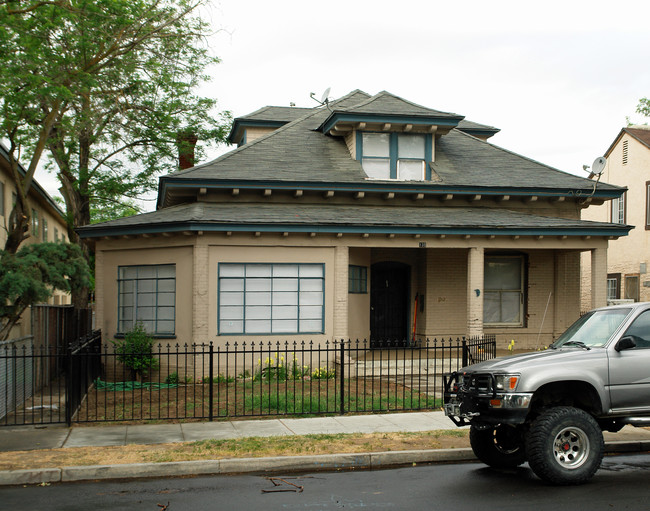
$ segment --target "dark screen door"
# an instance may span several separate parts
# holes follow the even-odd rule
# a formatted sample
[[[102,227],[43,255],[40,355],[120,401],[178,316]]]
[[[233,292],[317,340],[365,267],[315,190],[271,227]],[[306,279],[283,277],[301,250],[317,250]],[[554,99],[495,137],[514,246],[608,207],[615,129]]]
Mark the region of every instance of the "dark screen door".
[[[398,345],[403,346],[408,339],[408,297],[410,277],[410,266],[400,263],[378,263],[371,266],[371,311],[370,315],[371,347],[378,347],[381,342],[390,341],[394,347],[396,340]]]

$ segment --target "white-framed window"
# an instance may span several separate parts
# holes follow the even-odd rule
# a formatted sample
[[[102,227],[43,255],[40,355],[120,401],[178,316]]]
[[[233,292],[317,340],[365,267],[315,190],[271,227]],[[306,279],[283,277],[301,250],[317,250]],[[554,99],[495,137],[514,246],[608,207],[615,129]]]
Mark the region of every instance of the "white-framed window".
[[[359,150],[362,167],[370,179],[396,179],[406,181],[424,181],[426,177],[426,168],[427,154],[431,154],[431,137],[423,134],[360,132],[360,139]]]
[[[484,324],[491,325],[523,326],[524,298],[524,257],[519,255],[511,256],[486,256],[484,264]]]
[[[258,263],[220,263],[218,267],[218,330],[220,335],[243,334],[275,334],[324,333],[324,264]]]
[[[611,203],[611,219],[612,223],[621,224],[625,224],[625,198],[626,194],[625,193],[618,198],[613,199]]]
[[[118,334],[124,334],[130,331],[137,323],[141,323],[148,333],[155,336],[173,336],[175,332],[175,295],[176,289],[175,264],[157,265],[118,266]]]
[[[607,279],[607,300],[612,300],[620,298],[620,280],[621,274],[608,274]]]

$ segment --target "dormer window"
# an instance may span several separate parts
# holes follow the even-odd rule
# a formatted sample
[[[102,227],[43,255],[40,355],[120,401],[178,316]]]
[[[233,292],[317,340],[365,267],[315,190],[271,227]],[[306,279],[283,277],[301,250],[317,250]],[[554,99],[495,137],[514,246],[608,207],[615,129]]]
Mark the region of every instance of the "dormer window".
[[[431,150],[431,136],[421,134],[361,132],[358,138],[359,142],[358,153],[364,170],[370,179],[395,179],[407,181],[423,181],[427,179],[426,167],[425,162],[430,160]]]

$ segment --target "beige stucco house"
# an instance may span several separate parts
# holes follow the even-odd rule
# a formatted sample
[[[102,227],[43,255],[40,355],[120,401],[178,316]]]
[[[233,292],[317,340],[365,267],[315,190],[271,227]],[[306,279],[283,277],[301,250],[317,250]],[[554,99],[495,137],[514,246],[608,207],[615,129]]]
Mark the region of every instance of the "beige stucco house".
[[[64,214],[49,194],[34,180],[28,193],[31,209],[30,237],[22,243],[27,244],[47,241],[51,242],[60,241],[67,241],[67,226]],[[9,155],[7,150],[0,142],[0,223],[2,227],[0,231],[0,248],[4,248],[7,239],[8,225],[16,194],[16,189],[11,174],[9,163]],[[48,303],[55,305],[71,304],[70,295],[56,290]],[[30,332],[29,321],[21,321],[12,337],[22,337]],[[24,168],[19,165],[19,172],[25,173]]]
[[[605,304],[608,242],[628,233],[627,225],[581,220],[583,208],[620,197],[624,189],[567,174],[495,146],[487,141],[498,129],[465,120],[463,116],[422,107],[384,91],[372,96],[358,90],[317,108],[266,107],[234,121],[229,140],[239,147],[215,160],[160,178],[157,211],[78,229],[81,236],[96,245],[96,319],[107,340],[124,335],[138,320],[157,338],[183,343],[294,340],[320,341],[338,339],[401,340],[405,346],[418,339],[496,334],[499,346],[515,340],[520,348],[547,344],[580,315],[580,256],[587,253],[594,275],[590,298],[594,305]]]
[[[584,214],[585,219],[635,226],[629,235],[611,242],[608,249],[607,297],[610,302],[625,299],[637,301],[650,301],[650,277],[647,266],[650,261],[650,126],[631,126],[622,129],[605,153],[607,163],[599,179],[619,186],[627,190],[622,196],[602,205],[589,208]],[[590,265],[583,264],[583,303],[588,303],[589,299]],[[598,177],[591,175],[595,181]]]

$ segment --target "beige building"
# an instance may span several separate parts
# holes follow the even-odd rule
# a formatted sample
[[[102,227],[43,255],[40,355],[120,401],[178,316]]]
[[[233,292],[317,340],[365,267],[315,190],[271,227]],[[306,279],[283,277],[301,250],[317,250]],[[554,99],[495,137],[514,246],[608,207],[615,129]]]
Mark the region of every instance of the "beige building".
[[[602,205],[590,208],[584,213],[584,218],[596,221],[633,226],[628,236],[618,239],[610,243],[608,252],[607,277],[607,297],[610,302],[618,300],[650,301],[650,277],[647,266],[650,261],[650,126],[631,126],[622,129],[605,154],[607,162],[599,179],[626,189],[622,196]],[[586,263],[583,267],[583,304],[588,304],[589,298],[590,267]],[[590,176],[595,180],[598,176]]]
[[[594,275],[590,298],[594,305],[605,304],[608,241],[627,234],[628,227],[607,221],[593,222],[580,219],[586,206],[619,198],[623,189],[564,173],[495,146],[486,141],[500,130],[465,120],[463,116],[426,108],[385,92],[371,96],[359,90],[314,109],[267,107],[235,120],[229,140],[239,147],[215,160],[160,178],[157,211],[78,229],[80,235],[96,245],[96,320],[106,339],[121,337],[139,321],[157,338],[183,343],[297,340],[369,339],[373,347],[388,339],[408,346],[421,339],[495,334],[501,347],[514,339],[518,348],[547,345],[580,314],[580,256],[587,253]]]
[[[43,242],[67,241],[67,226],[63,212],[52,198],[35,180],[28,193],[31,209],[30,237],[23,244]],[[11,212],[16,199],[16,189],[11,175],[8,152],[4,146],[0,143],[0,220],[2,227],[0,231],[0,248],[4,248],[7,237],[8,227]],[[56,290],[49,302],[54,305],[70,304],[70,295]],[[21,321],[20,327],[16,329],[14,337],[21,337],[30,332],[29,321]],[[19,172],[25,173],[24,167],[19,166]]]

